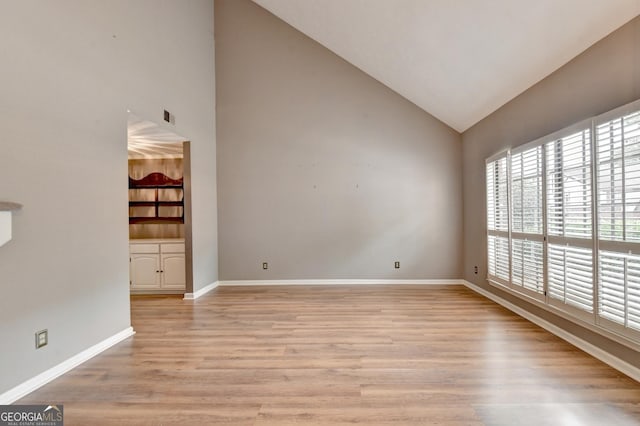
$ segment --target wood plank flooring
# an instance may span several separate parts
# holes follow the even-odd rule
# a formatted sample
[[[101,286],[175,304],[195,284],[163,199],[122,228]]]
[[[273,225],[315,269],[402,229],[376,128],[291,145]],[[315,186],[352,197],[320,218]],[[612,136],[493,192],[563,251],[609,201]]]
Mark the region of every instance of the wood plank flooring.
[[[507,310],[461,286],[356,286],[260,287],[221,287],[192,303],[172,296],[132,297],[132,322],[137,334],[35,392],[17,403],[64,403],[65,425],[215,425],[365,424],[370,425],[633,425],[640,424],[640,384]]]

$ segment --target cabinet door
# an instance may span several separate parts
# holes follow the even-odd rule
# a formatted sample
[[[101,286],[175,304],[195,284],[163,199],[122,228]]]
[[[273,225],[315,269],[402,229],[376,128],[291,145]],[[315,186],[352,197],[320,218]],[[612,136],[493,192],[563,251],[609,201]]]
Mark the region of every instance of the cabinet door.
[[[184,253],[170,253],[161,255],[162,274],[162,282],[161,286],[163,289],[184,290],[186,286],[186,280],[185,257]]]
[[[131,253],[131,260],[130,271],[131,289],[160,289],[160,258],[158,254]]]

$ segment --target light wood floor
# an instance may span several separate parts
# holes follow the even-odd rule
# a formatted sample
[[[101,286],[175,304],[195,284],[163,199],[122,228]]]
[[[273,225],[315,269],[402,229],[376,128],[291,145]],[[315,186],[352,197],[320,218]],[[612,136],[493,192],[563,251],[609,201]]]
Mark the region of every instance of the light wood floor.
[[[188,425],[232,424],[237,425],[339,424],[546,425],[640,425],[640,384],[523,319],[463,287],[377,286],[319,286],[311,287],[222,287],[192,303],[173,297],[132,297],[132,322],[137,334],[28,396],[18,403],[63,403],[66,425],[139,424]]]

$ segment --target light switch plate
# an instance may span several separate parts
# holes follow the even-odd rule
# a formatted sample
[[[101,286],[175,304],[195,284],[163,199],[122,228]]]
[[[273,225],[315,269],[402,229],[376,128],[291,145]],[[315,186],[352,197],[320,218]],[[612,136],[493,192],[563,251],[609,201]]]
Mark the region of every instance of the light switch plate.
[[[36,341],[36,349],[38,349],[48,344],[48,330],[46,329],[42,330],[35,333]]]

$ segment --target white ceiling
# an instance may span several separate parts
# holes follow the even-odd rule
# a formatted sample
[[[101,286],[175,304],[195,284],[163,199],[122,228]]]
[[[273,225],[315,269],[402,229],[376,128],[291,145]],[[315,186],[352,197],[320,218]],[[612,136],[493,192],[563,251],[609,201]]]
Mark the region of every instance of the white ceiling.
[[[291,0],[253,0],[255,2],[458,131],[464,131],[534,84],[553,72],[593,44],[640,13],[640,0]]]
[[[169,130],[166,129],[156,123],[142,119],[129,112],[128,119],[128,159],[172,158],[183,158],[183,143],[186,139]]]

